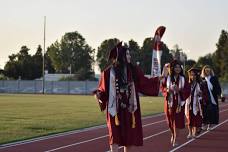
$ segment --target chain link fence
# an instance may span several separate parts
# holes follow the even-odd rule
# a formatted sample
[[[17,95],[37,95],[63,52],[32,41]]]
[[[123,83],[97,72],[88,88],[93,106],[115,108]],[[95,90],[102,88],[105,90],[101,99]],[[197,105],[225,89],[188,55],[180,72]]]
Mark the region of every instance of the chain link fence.
[[[92,90],[93,91],[97,88],[98,82],[99,81],[45,81],[44,89],[44,93],[49,94],[83,94],[87,95],[92,94]],[[39,94],[43,93],[43,89],[42,80],[0,80],[0,93],[30,93]],[[221,83],[222,89],[224,94],[228,96],[228,83]]]
[[[89,95],[87,94],[92,94],[92,90],[93,91],[97,88],[98,82],[99,81],[45,81],[44,88],[44,93],[49,94],[84,94]],[[43,93],[43,84],[42,80],[1,80],[0,83],[0,93],[30,93],[39,94]]]

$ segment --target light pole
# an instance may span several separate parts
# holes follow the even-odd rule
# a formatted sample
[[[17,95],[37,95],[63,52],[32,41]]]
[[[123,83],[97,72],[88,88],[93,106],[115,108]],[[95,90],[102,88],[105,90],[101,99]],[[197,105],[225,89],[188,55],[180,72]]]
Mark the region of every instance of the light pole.
[[[186,59],[186,55],[182,49],[180,52],[180,61],[183,62],[183,71],[185,71],[185,62],[187,58]]]
[[[46,16],[44,16],[44,37],[43,52],[43,67],[42,65],[43,68],[42,73],[43,71],[43,75],[42,88],[42,92],[44,95],[45,91],[45,44],[46,36],[45,38],[46,32]]]

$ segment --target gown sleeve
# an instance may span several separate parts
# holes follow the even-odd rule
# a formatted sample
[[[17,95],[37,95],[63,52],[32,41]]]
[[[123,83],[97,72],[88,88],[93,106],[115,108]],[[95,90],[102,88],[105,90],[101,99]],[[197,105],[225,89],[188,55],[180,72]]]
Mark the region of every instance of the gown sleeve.
[[[191,89],[189,82],[185,80],[184,88],[181,89],[180,92],[182,100],[186,100],[190,95]]]
[[[221,87],[217,77],[214,77],[215,85],[216,94],[219,96],[221,95],[222,91],[221,92]]]
[[[161,82],[161,86],[160,86],[162,94],[164,97],[167,97],[168,91],[167,93],[167,88],[166,81],[167,83],[167,78],[163,78]]]
[[[143,72],[142,71],[139,67],[136,67],[136,71],[138,80],[138,91],[141,93],[145,95],[154,96],[158,96],[159,92],[159,88],[160,82],[158,77],[150,78],[145,77]]]
[[[105,72],[102,72],[101,75],[97,89],[93,92],[97,97],[99,105],[101,111],[104,111],[106,109],[106,105],[108,100],[108,91],[106,79]],[[101,101],[103,102],[99,102],[99,100]]]

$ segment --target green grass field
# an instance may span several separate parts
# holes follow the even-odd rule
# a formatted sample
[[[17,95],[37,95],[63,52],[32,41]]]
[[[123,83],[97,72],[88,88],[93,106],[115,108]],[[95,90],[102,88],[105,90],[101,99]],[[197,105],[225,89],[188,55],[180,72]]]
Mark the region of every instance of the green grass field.
[[[41,136],[46,135],[67,131],[88,127],[103,124],[105,123],[105,114],[99,111],[99,108],[93,96],[67,95],[51,95],[9,94],[0,94],[0,144]],[[163,110],[163,97],[141,97],[141,110],[144,116],[162,112]]]

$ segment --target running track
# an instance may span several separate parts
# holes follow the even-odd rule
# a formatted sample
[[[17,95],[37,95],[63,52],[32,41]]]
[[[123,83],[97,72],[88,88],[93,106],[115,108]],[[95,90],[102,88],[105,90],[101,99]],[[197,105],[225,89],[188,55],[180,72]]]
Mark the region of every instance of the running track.
[[[179,146],[173,148],[170,144],[170,133],[166,124],[165,117],[163,113],[156,115],[143,118],[144,145],[144,146],[135,148],[133,151],[136,152],[176,152],[193,152],[191,151],[200,152],[228,152],[228,103],[220,103],[220,124],[216,125],[211,131],[204,131],[195,139],[186,140],[187,133],[187,129],[183,129],[180,133]],[[81,130],[78,130],[60,134],[49,136],[18,142],[2,145],[0,145],[0,152],[106,152],[109,150],[107,130],[106,125],[101,125],[103,126],[98,126]],[[123,151],[123,147],[120,147],[120,151]]]

